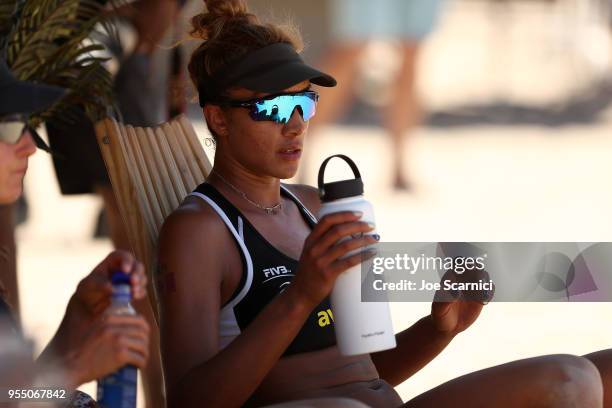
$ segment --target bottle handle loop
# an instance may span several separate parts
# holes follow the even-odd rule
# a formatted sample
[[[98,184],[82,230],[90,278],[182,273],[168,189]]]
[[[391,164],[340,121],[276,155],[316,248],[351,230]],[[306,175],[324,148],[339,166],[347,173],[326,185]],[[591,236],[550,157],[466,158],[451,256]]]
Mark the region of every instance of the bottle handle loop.
[[[337,154],[331,156],[324,160],[319,170],[318,177],[318,184],[319,196],[323,198],[324,192],[324,176],[325,170],[327,165],[330,160],[337,157],[343,159],[350,167],[354,175],[356,180],[361,180],[361,175],[355,163],[352,159],[345,155],[341,154]]]

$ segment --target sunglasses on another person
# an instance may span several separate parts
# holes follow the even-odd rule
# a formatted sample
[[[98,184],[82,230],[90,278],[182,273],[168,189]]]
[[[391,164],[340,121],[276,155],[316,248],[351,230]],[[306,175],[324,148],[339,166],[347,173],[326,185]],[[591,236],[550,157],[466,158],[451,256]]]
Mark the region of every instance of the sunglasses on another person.
[[[17,117],[11,117],[3,118],[0,122],[0,141],[9,144],[14,144],[18,143],[21,137],[28,129],[26,121],[23,117],[15,116]]]
[[[279,124],[284,124],[288,122],[297,107],[304,121],[310,120],[314,115],[316,111],[316,107],[319,97],[318,93],[314,91],[303,91],[301,92],[276,94],[244,101],[234,101],[230,100],[222,101],[218,104],[223,106],[248,108],[251,118],[256,121],[272,121]]]

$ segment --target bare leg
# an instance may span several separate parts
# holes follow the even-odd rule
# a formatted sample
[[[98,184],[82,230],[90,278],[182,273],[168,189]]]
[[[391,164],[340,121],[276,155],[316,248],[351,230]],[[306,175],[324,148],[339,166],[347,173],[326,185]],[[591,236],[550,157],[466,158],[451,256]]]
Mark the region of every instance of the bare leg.
[[[337,80],[338,84],[335,88],[326,88],[322,87],[318,90],[320,97],[316,114],[310,122],[307,143],[308,139],[312,138],[318,128],[334,121],[345,112],[350,105],[350,101],[353,93],[353,86],[357,75],[356,62],[365,46],[362,42],[333,46],[322,60],[321,67],[322,71],[331,75]],[[305,183],[304,171],[310,171],[308,149],[305,149],[302,157],[302,161],[297,178],[300,183]]]
[[[406,407],[467,407],[553,407],[557,408],[568,407],[600,408],[603,403],[602,381],[595,365],[585,358],[569,355],[551,355],[516,361],[469,374],[447,382],[415,398],[404,405]]]
[[[316,116],[311,120],[311,126],[317,126],[324,125],[337,120],[339,116],[346,112],[349,100],[352,96],[354,83],[357,75],[356,63],[365,46],[364,42],[354,42],[341,45],[333,46],[327,53],[321,64],[321,69],[334,77],[338,83],[336,87],[332,88],[325,88],[323,87],[318,90],[321,96],[317,108]]]
[[[405,133],[412,130],[416,126],[420,119],[421,115],[421,108],[418,99],[415,87],[416,77],[416,66],[419,49],[419,44],[414,42],[406,42],[403,47],[403,61],[397,82],[394,86],[391,100],[389,105],[384,108],[385,125],[392,138],[393,148],[393,166],[394,187],[397,189],[405,189],[409,188],[409,182],[404,175],[403,162],[405,150]]]
[[[161,363],[159,332],[158,324],[155,319],[151,303],[152,299],[147,299],[135,303],[134,306],[138,313],[145,317],[151,328],[150,337],[150,341],[149,360],[146,369],[141,372],[143,380],[143,388],[146,400],[146,404],[147,408],[161,408],[165,407],[165,401],[164,386]],[[110,237],[115,248],[132,251],[113,191],[110,185],[96,188],[97,193],[103,198],[109,224]]]
[[[602,379],[604,392],[604,408],[612,408],[612,349],[607,349],[585,355],[584,357],[588,359],[593,363],[594,363],[598,370]]]
[[[13,310],[15,319],[19,322],[19,306],[18,287],[16,263],[16,249],[14,237],[14,224],[13,211],[14,209],[13,205],[0,205],[0,294]]]
[[[314,399],[295,401],[262,407],[265,408],[368,408],[368,406],[359,401],[343,398],[327,398],[323,399]]]

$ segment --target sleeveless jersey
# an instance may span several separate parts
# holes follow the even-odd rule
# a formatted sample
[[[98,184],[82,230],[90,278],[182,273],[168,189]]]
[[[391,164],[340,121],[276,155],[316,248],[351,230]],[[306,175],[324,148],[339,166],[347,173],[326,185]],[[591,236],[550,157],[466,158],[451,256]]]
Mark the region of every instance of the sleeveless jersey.
[[[211,184],[203,183],[191,194],[204,200],[215,210],[233,236],[239,249],[243,266],[241,280],[237,288],[229,300],[221,309],[219,330],[221,348],[225,347],[249,325],[269,302],[289,285],[298,268],[298,261],[279,251],[261,235],[242,213],[215,188]],[[312,311],[304,325],[294,340],[285,351],[284,356],[323,349],[336,344],[332,313],[328,297]],[[281,193],[295,203],[307,224],[312,228],[317,221],[313,214],[306,208],[294,194],[281,184]]]

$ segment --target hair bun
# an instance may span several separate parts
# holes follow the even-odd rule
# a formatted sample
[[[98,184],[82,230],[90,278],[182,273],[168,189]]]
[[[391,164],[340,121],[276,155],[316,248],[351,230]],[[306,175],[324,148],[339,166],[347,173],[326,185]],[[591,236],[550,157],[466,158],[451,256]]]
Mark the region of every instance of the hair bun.
[[[246,4],[243,0],[204,0],[207,9],[210,14],[221,17],[221,16],[228,17],[237,17],[246,16],[248,13],[248,8]]]
[[[228,22],[241,23],[258,23],[256,16],[250,13],[244,0],[204,0],[206,7],[206,11],[197,15],[192,18],[192,29],[189,33],[195,38],[207,41],[219,36]]]
[[[286,43],[292,45],[295,50],[299,52],[302,48],[303,44],[298,30],[290,24],[284,25],[277,25],[260,21],[257,16],[249,11],[245,0],[204,0],[205,10],[191,19],[192,28],[190,32],[191,36],[202,41],[193,52],[188,65],[189,72],[192,80],[199,92],[205,94],[226,91],[214,89],[216,85],[211,82],[212,76],[221,71],[227,69],[230,65],[250,52],[277,43]]]

